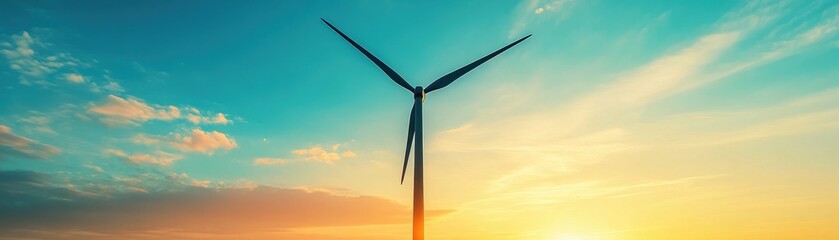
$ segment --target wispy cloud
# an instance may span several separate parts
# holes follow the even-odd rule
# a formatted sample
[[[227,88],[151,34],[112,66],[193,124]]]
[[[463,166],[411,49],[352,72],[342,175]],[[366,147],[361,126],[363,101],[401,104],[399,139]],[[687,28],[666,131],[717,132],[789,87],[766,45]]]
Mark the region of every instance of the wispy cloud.
[[[513,191],[494,191],[491,198],[479,200],[471,203],[460,210],[491,211],[499,211],[485,208],[480,206],[494,205],[521,206],[536,207],[564,202],[579,201],[584,201],[588,199],[603,198],[617,198],[651,193],[657,191],[667,190],[667,186],[688,184],[711,179],[723,177],[722,175],[709,175],[705,176],[696,176],[673,179],[655,180],[624,185],[597,180],[585,181],[557,184],[549,184],[545,182],[527,185],[515,184],[510,186],[517,186]]]
[[[784,3],[750,3],[727,14],[711,31],[683,48],[660,57],[638,68],[620,75],[612,82],[552,110],[495,121],[466,123],[470,128],[459,131],[447,131],[432,139],[430,149],[436,151],[495,150],[524,151],[560,149],[567,143],[566,139],[574,139],[608,129],[621,127],[614,120],[621,119],[662,99],[707,85],[738,73],[796,54],[834,34],[839,20],[833,15],[814,25],[804,25],[795,31],[762,40],[748,50],[734,49],[744,39],[750,39],[769,23],[776,21],[784,14]],[[824,11],[827,17],[838,11],[836,6]],[[732,52],[743,53],[735,57],[729,56]]]
[[[647,147],[652,135],[667,134],[665,145],[699,141],[705,144],[726,144],[826,130],[837,129],[837,112],[835,107],[814,108],[806,111],[782,111],[776,108],[766,108],[772,114],[760,114],[762,121],[746,121],[738,128],[729,128],[717,121],[705,121],[675,120],[667,124],[647,119],[639,123],[639,116],[656,103],[682,93],[697,89],[764,65],[801,53],[835,35],[837,7],[831,7],[823,13],[826,17],[815,23],[802,23],[791,31],[766,37],[766,27],[789,16],[783,3],[771,2],[747,3],[728,13],[706,33],[636,68],[617,75],[612,82],[604,84],[561,105],[534,113],[514,114],[510,117],[485,116],[452,129],[437,133],[430,138],[429,151],[445,156],[458,156],[463,153],[501,155],[494,160],[497,165],[512,166],[487,179],[490,183],[481,185],[494,196],[492,206],[523,203],[542,204],[556,203],[557,199],[574,198],[573,194],[596,198],[628,194],[627,189],[637,192],[662,184],[671,184],[671,180],[651,179],[650,183],[614,188],[603,188],[603,181],[582,181],[566,184],[584,170],[617,153],[627,153]],[[823,99],[832,99],[836,94],[817,94],[823,96],[803,99],[794,102],[820,102],[814,105],[827,105]],[[741,119],[755,119],[755,112],[744,112]],[[708,132],[688,131],[687,127],[695,127]],[[699,179],[685,178],[685,182]],[[717,119],[732,115],[719,115]],[[702,115],[717,115],[713,112]]]
[[[531,0],[527,1],[522,1],[516,8],[517,15],[509,34],[509,38],[513,38],[520,34],[532,24],[545,21],[551,21],[558,22],[568,14],[563,11],[568,11],[569,6],[573,4],[574,0]]]
[[[59,85],[64,82],[76,85],[81,84],[85,84],[93,92],[100,92],[104,90],[112,92],[119,92],[123,91],[122,87],[115,81],[106,76],[102,79],[94,81],[88,76],[81,74],[79,70],[92,71],[93,64],[76,58],[68,53],[59,51],[55,49],[51,49],[52,44],[45,42],[26,31],[16,35],[11,35],[9,43],[2,44],[3,49],[0,49],[0,53],[8,60],[10,69],[20,74],[18,78],[20,83],[24,85],[38,85],[44,87],[51,87]]]
[[[704,146],[711,145],[728,144],[809,133],[820,131],[828,131],[839,128],[839,87],[807,96],[794,99],[775,105],[745,110],[737,110],[694,112],[670,116],[651,123],[639,129],[650,132],[651,128],[667,129],[653,136],[656,140],[648,140],[652,144],[668,144],[659,141],[667,139],[674,143],[669,144]],[[708,126],[714,126],[717,131],[707,131]]]
[[[253,165],[257,166],[272,165],[280,165],[288,163],[288,159],[276,158],[260,157],[262,158],[257,158],[253,160]]]
[[[120,150],[114,149],[106,149],[104,153],[118,157],[132,163],[139,164],[155,164],[165,166],[170,166],[173,162],[182,158],[183,156],[178,155],[161,151],[156,151],[152,154],[143,153],[130,155]]]
[[[29,32],[24,31],[19,35],[11,35],[12,44],[8,45],[9,48],[1,50],[0,51],[7,59],[10,63],[9,67],[21,74],[20,82],[26,85],[33,84],[49,85],[50,83],[45,80],[46,76],[65,66],[73,66],[78,65],[77,60],[66,54],[60,54],[52,56],[42,56],[33,49],[38,46],[44,46],[44,44],[31,36]]]
[[[30,139],[14,134],[9,127],[0,124],[0,160],[16,158],[41,159],[47,159],[61,152],[58,148],[48,145],[39,143]]]
[[[52,121],[51,117],[46,114],[36,111],[29,111],[26,115],[17,117],[18,121],[24,125],[23,130],[29,133],[41,133],[51,135],[57,135],[57,132],[49,125]]]

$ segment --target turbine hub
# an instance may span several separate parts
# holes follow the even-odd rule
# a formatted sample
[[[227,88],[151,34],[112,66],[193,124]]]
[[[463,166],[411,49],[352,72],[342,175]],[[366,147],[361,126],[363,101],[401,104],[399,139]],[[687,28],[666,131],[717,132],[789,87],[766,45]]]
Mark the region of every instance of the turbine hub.
[[[414,92],[414,96],[415,98],[419,97],[424,101],[426,94],[424,90],[421,86],[416,86],[413,92]]]

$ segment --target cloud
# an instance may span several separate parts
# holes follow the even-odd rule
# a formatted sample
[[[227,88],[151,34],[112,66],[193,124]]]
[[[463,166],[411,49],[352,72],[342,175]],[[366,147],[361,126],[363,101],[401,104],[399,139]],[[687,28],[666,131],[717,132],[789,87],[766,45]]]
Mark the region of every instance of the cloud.
[[[207,180],[193,180],[192,182],[192,186],[200,187],[205,188],[209,188],[211,182]]]
[[[11,35],[11,41],[13,44],[7,45],[8,48],[0,50],[0,54],[4,55],[9,62],[9,68],[21,74],[19,78],[21,84],[28,85],[36,84],[44,86],[55,85],[47,79],[61,69],[68,68],[75,68],[83,64],[79,60],[66,53],[58,53],[52,54],[36,51],[35,48],[44,48],[48,45],[31,36],[29,32],[25,31],[18,35]],[[79,79],[73,78],[71,81]]]
[[[262,186],[247,188],[232,187],[214,188],[202,181],[185,182],[180,190],[126,192],[103,196],[84,195],[48,174],[28,171],[0,171],[0,213],[0,237],[15,237],[53,238],[70,231],[95,233],[95,236],[80,237],[119,238],[127,234],[142,234],[167,238],[179,238],[177,234],[200,234],[206,238],[216,236],[237,236],[232,234],[267,234],[301,228],[375,225],[388,224],[409,224],[411,209],[392,200],[371,196],[336,195],[322,191],[310,191]],[[254,235],[243,235],[235,238],[247,238]],[[29,234],[56,234],[34,236]]]
[[[357,154],[351,151],[343,151],[345,152],[341,153],[341,156],[345,158],[350,158],[358,156],[356,155]]]
[[[527,184],[516,183],[514,189],[504,189],[505,191],[494,190],[490,197],[469,203],[460,210],[470,210],[492,212],[503,211],[486,206],[523,206],[528,205],[537,206],[592,199],[617,198],[640,194],[645,194],[657,191],[666,191],[668,186],[690,184],[696,182],[723,177],[725,175],[706,175],[704,176],[695,176],[673,179],[655,180],[628,184],[612,183],[606,181],[594,180],[558,184],[554,183],[548,184],[544,182],[531,182]]]
[[[300,156],[304,156],[303,160],[310,161],[314,161],[321,162],[329,164],[334,164],[334,162],[342,158],[350,158],[358,156],[354,152],[350,151],[339,152],[338,149],[342,144],[336,144],[331,146],[331,151],[327,151],[321,147],[316,146],[305,149],[297,149],[292,151],[292,154]]]
[[[218,113],[211,117],[198,115],[201,113],[197,109],[191,108],[192,112],[196,114],[187,114],[186,119],[194,124],[202,124],[200,123],[209,124],[219,124],[223,125],[232,124],[234,121],[227,119],[226,115],[222,113]]]
[[[52,121],[48,115],[37,111],[31,111],[24,117],[21,116],[17,117],[18,122],[25,123],[23,128],[25,132],[30,133],[34,132],[52,135],[58,135],[49,125]]]
[[[4,160],[14,158],[41,159],[47,159],[59,153],[59,149],[49,145],[39,143],[24,137],[19,136],[14,134],[9,127],[0,124],[0,160]]]
[[[431,151],[452,151],[497,150],[523,152],[537,151],[561,152],[567,150],[581,153],[593,150],[579,145],[577,138],[584,138],[593,131],[600,131],[604,129],[591,128],[597,123],[610,119],[654,101],[676,93],[704,67],[715,60],[727,49],[740,39],[740,35],[734,32],[708,34],[702,37],[684,49],[659,58],[618,78],[615,82],[604,86],[594,92],[582,96],[557,109],[519,116],[494,122],[487,122],[482,124],[470,123],[458,128],[443,132],[428,145]],[[614,148],[607,142],[600,141],[587,146],[604,149]],[[609,135],[615,140],[619,140],[620,135]]]
[[[147,104],[140,99],[132,98],[125,99],[114,95],[109,95],[104,103],[97,105],[90,105],[89,112],[102,116],[101,120],[108,125],[126,125],[131,124],[136,125],[140,123],[155,119],[168,121],[180,117],[180,111],[177,107],[173,106],[164,107],[160,106],[154,106]]]
[[[225,124],[232,123],[232,121],[228,120],[224,114],[222,113],[218,113],[213,119],[213,123]]]
[[[171,121],[177,119],[185,119],[195,124],[203,123],[214,124],[228,124],[232,123],[224,113],[218,113],[212,117],[201,116],[199,110],[193,107],[184,107],[180,108],[172,105],[166,106],[147,103],[140,99],[132,97],[123,98],[113,95],[108,95],[104,102],[97,104],[90,104],[88,110],[89,112],[99,116],[101,121],[111,126],[132,125],[138,125],[145,122],[153,120]]]
[[[745,110],[712,111],[696,112],[676,115],[652,122],[644,129],[661,128],[668,130],[656,135],[655,139],[686,139],[677,144],[701,146],[728,144],[823,131],[829,131],[839,128],[839,88],[835,88],[787,101],[776,105]],[[709,131],[707,126],[713,126],[714,131]],[[659,146],[667,143],[655,142]]]
[[[781,18],[784,7],[769,1],[768,6],[748,4],[745,10],[734,10],[706,33],[673,46],[661,46],[669,51],[616,76],[612,81],[595,87],[593,91],[549,104],[531,103],[545,108],[530,113],[514,112],[507,114],[482,115],[449,130],[430,135],[427,150],[443,158],[461,161],[467,166],[478,163],[482,156],[493,156],[493,164],[503,169],[476,169],[468,176],[456,177],[463,185],[474,184],[476,196],[496,199],[484,206],[504,206],[515,203],[554,204],[560,199],[573,197],[566,194],[579,194],[587,198],[603,198],[633,194],[623,189],[637,190],[669,183],[667,179],[649,179],[650,183],[633,186],[603,188],[605,182],[594,180],[565,185],[570,181],[606,172],[601,161],[619,162],[640,161],[632,158],[657,158],[667,148],[686,143],[693,147],[699,143],[712,148],[709,144],[725,145],[769,138],[836,130],[839,117],[835,102],[835,93],[796,102],[821,102],[828,107],[803,110],[800,104],[783,111],[776,109],[759,114],[751,111],[724,113],[716,111],[702,112],[692,118],[683,117],[666,123],[652,120],[673,109],[660,109],[658,103],[672,108],[675,104],[662,102],[672,96],[702,87],[811,49],[819,49],[817,44],[836,36],[838,20],[835,9],[816,13],[825,17],[796,22],[776,35],[768,35],[770,23],[775,21],[786,24],[788,19]],[[564,80],[572,76],[561,75],[563,79],[544,75],[545,81]],[[686,158],[677,154],[661,159],[677,161]],[[740,82],[737,91],[748,92],[756,89],[739,89],[746,86]],[[698,152],[715,152],[719,149],[699,149]],[[527,12],[533,16],[534,7]],[[485,188],[490,193],[480,193]],[[689,108],[700,106],[692,103]],[[678,177],[696,174],[692,172]],[[705,107],[714,105],[700,104]]]
[[[199,152],[208,154],[212,154],[216,149],[232,149],[237,147],[237,144],[234,139],[223,133],[215,131],[209,132],[202,131],[201,129],[193,129],[190,135],[184,136],[177,134],[175,136],[175,140],[171,142],[171,146],[177,149],[184,151]]]
[[[161,138],[157,136],[153,136],[141,133],[134,136],[131,140],[133,143],[143,145],[155,145],[161,142]]]
[[[533,12],[537,14],[538,14],[542,13],[546,11],[559,11],[562,9],[563,5],[567,4],[572,1],[568,0],[551,0],[546,2],[545,2],[538,5],[538,8]]]
[[[66,80],[72,83],[77,84],[85,82],[85,77],[79,74],[73,73],[69,73],[71,74],[65,74],[64,77]]]
[[[85,164],[84,167],[92,170],[98,173],[104,173],[104,171],[101,167],[94,165],[89,164]]]
[[[117,93],[125,91],[123,87],[118,83],[114,81],[110,81],[101,86],[98,84],[94,82],[90,82],[91,91],[97,93],[102,92],[103,89],[108,91]]]
[[[120,150],[114,149],[106,149],[105,153],[115,156],[132,163],[139,164],[145,163],[166,166],[170,165],[174,162],[182,158],[182,156],[162,151],[156,151],[152,154],[148,154],[144,153],[130,155]]]
[[[536,23],[543,21],[548,18],[554,18],[561,19],[567,16],[566,9],[574,2],[571,0],[531,0],[529,1],[522,1],[516,8],[517,16],[517,20],[514,22],[509,34],[510,38],[516,37],[530,25]]]
[[[608,83],[587,94],[572,100],[551,110],[517,116],[512,118],[469,123],[472,127],[459,131],[443,132],[429,144],[429,150],[459,151],[492,150],[524,152],[541,151],[555,152],[569,145],[570,140],[610,128],[620,127],[615,120],[625,118],[659,100],[706,85],[744,71],[799,53],[811,45],[834,35],[839,26],[839,16],[826,14],[839,12],[839,6],[825,11],[827,18],[810,25],[797,26],[782,34],[764,38],[757,42],[751,43],[745,49],[734,49],[742,40],[757,37],[764,32],[758,31],[773,21],[780,19],[782,4],[768,4],[750,3],[725,15],[708,33],[694,40],[686,46],[659,57],[635,69],[619,75],[614,82]],[[625,139],[615,135],[612,142],[600,142],[595,147],[614,150],[609,144],[621,144]],[[581,150],[587,148],[576,146]]]
[[[253,164],[257,166],[270,165],[280,165],[284,164],[288,162],[288,160],[280,158],[271,158],[263,157],[261,158],[257,158],[253,160]]]
[[[105,74],[104,77],[107,81],[103,82],[94,82],[88,73],[86,77],[80,73],[83,70],[88,71],[95,69],[93,65],[73,57],[71,54],[57,51],[49,48],[52,44],[43,42],[26,31],[18,35],[12,35],[10,39],[12,43],[8,43],[1,45],[6,49],[0,49],[0,53],[8,60],[10,69],[19,74],[19,82],[24,85],[38,85],[44,87],[56,86],[62,83],[79,84],[86,84],[92,92],[101,92],[103,89],[111,92],[121,92],[125,90],[115,81]]]
[[[309,156],[303,159],[307,160],[314,161],[319,161],[331,164],[334,161],[340,159],[340,155],[335,152],[328,152],[320,147],[313,147],[306,149],[297,149],[292,151],[293,154],[298,155],[305,156]]]

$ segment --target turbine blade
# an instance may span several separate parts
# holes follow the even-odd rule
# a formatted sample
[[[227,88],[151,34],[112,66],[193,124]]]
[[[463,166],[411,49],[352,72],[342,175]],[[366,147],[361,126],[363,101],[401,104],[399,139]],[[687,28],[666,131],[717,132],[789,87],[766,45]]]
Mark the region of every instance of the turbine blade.
[[[523,41],[532,35],[528,35],[490,54],[454,71],[441,77],[430,84],[425,90],[426,93],[429,93],[433,91],[444,87],[450,84],[468,72],[490,59]]]
[[[322,17],[321,20],[342,37],[351,44],[368,58],[372,61],[390,77],[393,81],[409,91],[413,92],[413,87],[406,81],[397,73],[392,69],[372,54],[339,30],[331,24],[324,19]]]
[[[410,152],[412,145],[413,140],[415,133],[415,123],[414,119],[415,113],[415,108],[412,107],[409,123],[408,132],[408,137],[403,165],[401,178],[400,185],[402,185],[403,184]]]

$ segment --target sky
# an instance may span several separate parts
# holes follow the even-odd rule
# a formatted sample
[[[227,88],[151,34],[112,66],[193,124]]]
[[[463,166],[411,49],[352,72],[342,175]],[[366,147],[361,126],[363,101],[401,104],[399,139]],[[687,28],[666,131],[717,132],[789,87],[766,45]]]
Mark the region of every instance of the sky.
[[[325,18],[393,68],[412,85],[424,85],[529,33],[532,37],[472,71],[448,87],[429,94],[424,103],[426,236],[430,239],[619,240],[650,239],[837,239],[839,221],[839,86],[839,4],[835,1],[615,1],[591,0],[462,1],[35,1],[0,1],[0,223],[0,239],[409,239],[411,228],[412,166],[402,186],[399,182],[412,96],[319,20]]]

